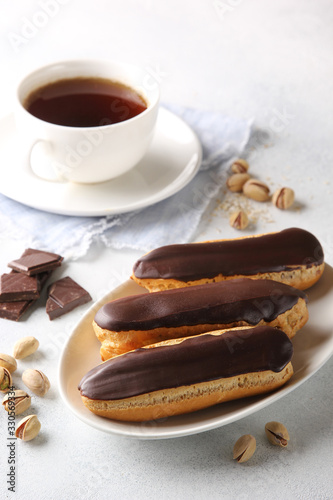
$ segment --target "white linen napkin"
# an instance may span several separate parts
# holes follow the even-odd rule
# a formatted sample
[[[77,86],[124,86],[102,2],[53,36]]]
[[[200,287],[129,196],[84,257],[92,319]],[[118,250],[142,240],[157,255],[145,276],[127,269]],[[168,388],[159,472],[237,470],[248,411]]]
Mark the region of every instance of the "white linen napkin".
[[[80,217],[52,214],[23,205],[0,194],[0,231],[3,238],[20,239],[25,247],[29,246],[59,253],[67,259],[75,259],[86,254],[92,242],[99,239],[107,246],[118,249],[131,248],[145,252],[159,246],[174,243],[191,242],[202,216],[225,182],[228,167],[235,158],[241,155],[250,138],[252,121],[225,116],[219,113],[175,106],[165,106],[186,121],[197,134],[203,149],[203,160],[199,171],[192,181],[180,191],[167,199],[143,209],[124,214],[101,217]]]

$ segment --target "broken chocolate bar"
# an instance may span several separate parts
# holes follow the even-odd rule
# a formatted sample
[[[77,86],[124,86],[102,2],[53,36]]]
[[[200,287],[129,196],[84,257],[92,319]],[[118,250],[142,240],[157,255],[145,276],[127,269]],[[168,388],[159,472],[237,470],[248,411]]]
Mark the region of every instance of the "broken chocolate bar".
[[[14,321],[18,321],[22,315],[26,312],[29,307],[35,303],[37,299],[28,301],[5,302],[0,302],[0,318],[6,319]]]
[[[28,276],[21,273],[13,272],[9,274],[4,274],[0,276],[0,302],[22,301],[27,300],[33,300],[39,298],[39,282],[36,276]]]
[[[46,311],[50,320],[55,319],[92,300],[92,299],[89,293],[77,283],[69,277],[65,277],[51,284],[48,290],[48,297],[46,305]]]
[[[24,251],[22,255],[19,259],[11,261],[8,266],[18,272],[31,276],[45,271],[52,270],[61,265],[63,259],[60,255],[52,253],[34,249],[29,248]]]
[[[52,273],[52,271],[49,271],[38,274],[35,278],[37,283],[38,297],[32,300],[23,300],[22,297],[19,301],[17,298],[20,292],[16,296],[16,300],[6,301],[2,300],[0,303],[0,318],[6,319],[14,321],[18,321],[25,312],[38,300],[39,294],[47,280]],[[17,275],[27,277],[27,276],[12,271],[8,276]]]

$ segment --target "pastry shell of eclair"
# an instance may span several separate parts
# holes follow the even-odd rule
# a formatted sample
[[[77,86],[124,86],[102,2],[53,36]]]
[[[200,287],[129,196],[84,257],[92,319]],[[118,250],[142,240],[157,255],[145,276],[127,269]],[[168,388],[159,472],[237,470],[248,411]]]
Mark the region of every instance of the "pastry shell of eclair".
[[[253,274],[235,274],[231,276],[227,276],[221,273],[211,278],[205,277],[200,279],[184,281],[178,279],[168,278],[138,278],[133,270],[131,277],[136,283],[145,288],[150,292],[160,291],[170,289],[197,285],[239,278],[264,279],[268,279],[287,284],[301,290],[309,288],[315,284],[323,274],[325,263],[319,264],[311,264],[307,263],[303,265],[292,266],[288,266],[288,270],[277,272],[273,271]],[[259,238],[264,236],[278,234],[279,232],[274,232],[243,236],[236,238],[230,239],[210,240],[192,243],[194,245],[201,243],[228,242],[254,238]],[[148,255],[151,252],[148,252],[144,255]],[[246,259],[246,253],[243,258]]]
[[[242,398],[268,393],[284,385],[293,376],[293,368],[290,360],[280,372],[274,372],[270,370],[258,371],[183,386],[159,390],[122,399],[112,400],[91,399],[81,394],[84,405],[94,414],[111,419],[122,421],[140,422],[159,419],[192,412],[210,407],[217,404]],[[181,338],[168,340],[144,347],[144,349],[178,344],[187,339]],[[231,332],[227,329],[207,333],[211,335],[222,335],[226,332]],[[250,327],[243,327],[236,330],[245,330]]]
[[[172,339],[192,336],[216,330],[227,329],[245,326],[257,326],[266,325],[278,328],[284,331],[290,339],[305,325],[308,320],[308,312],[306,298],[299,297],[295,305],[281,314],[271,321],[260,320],[256,325],[250,324],[243,320],[235,321],[231,323],[199,324],[184,325],[173,327],[162,327],[144,330],[134,330],[118,331],[102,328],[93,320],[93,328],[97,337],[102,344],[100,351],[102,360],[106,360],[129,351],[145,346],[159,342]],[[148,295],[147,299],[152,296]]]

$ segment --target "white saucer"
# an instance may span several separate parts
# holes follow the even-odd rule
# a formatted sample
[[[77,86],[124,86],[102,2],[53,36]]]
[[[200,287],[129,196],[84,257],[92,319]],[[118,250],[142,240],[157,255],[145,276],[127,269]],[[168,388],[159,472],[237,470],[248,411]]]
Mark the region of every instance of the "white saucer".
[[[19,151],[13,113],[5,117],[0,121],[0,159],[1,165],[5,166],[0,184],[0,192],[10,198],[32,207],[57,214],[83,216],[98,216],[123,213],[146,207],[173,195],[189,183],[196,173],[200,165],[202,154],[201,145],[197,137],[190,127],[182,119],[162,107],[159,112],[154,138],[146,155],[134,169],[118,178],[103,183],[86,185],[82,184],[45,181],[35,176],[28,163],[27,156],[23,156]]]
[[[114,421],[96,415],[90,412],[83,404],[77,387],[84,374],[101,362],[99,350],[100,344],[92,328],[92,321],[98,309],[108,301],[134,294],[147,292],[132,280],[128,280],[94,304],[82,317],[71,333],[61,355],[59,366],[59,391],[67,407],[80,419],[91,426],[105,432],[142,439],[158,439],[173,438],[207,431],[241,419],[277,401],[294,390],[316,373],[333,354],[333,268],[326,264],[325,271],[319,282],[307,291],[309,302],[309,321],[293,339],[294,353],[292,362],[295,374],[286,385],[274,392],[254,397],[232,401],[192,413],[143,423]]]

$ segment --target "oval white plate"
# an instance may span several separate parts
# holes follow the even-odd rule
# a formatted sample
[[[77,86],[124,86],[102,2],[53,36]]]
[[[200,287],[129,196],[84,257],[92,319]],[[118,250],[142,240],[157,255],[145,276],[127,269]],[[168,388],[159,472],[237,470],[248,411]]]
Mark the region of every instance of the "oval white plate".
[[[83,375],[89,370],[101,362],[99,352],[100,344],[95,335],[92,328],[92,320],[96,312],[102,305],[111,300],[137,293],[144,293],[144,290],[131,280],[127,281],[108,294],[90,308],[72,332],[62,352],[59,368],[59,382],[60,392],[66,404],[75,415],[89,425],[103,431],[131,437],[146,439],[155,439],[179,437],[210,430],[227,424],[242,418],[259,410],[276,401],[296,388],[311,376],[329,359],[333,352],[333,268],[327,265],[324,274],[318,283],[307,291],[309,298],[309,322],[293,339],[294,348],[293,365],[295,373],[292,378],[284,387],[270,394],[244,399],[222,404],[190,414],[171,417],[166,419],[141,423],[119,422],[100,417],[92,413],[83,405],[77,387]]]
[[[30,168],[27,157],[23,155],[19,146],[15,126],[13,114],[7,116],[0,121],[0,164],[11,166],[3,171],[0,186],[0,192],[10,198],[37,209],[64,215],[85,216],[100,216],[124,213],[146,207],[171,196],[188,184],[198,171],[201,162],[202,152],[201,144],[192,129],[180,118],[168,110],[160,108],[154,137],[147,153],[134,169],[115,179],[101,183],[89,185],[46,181],[36,176]]]

